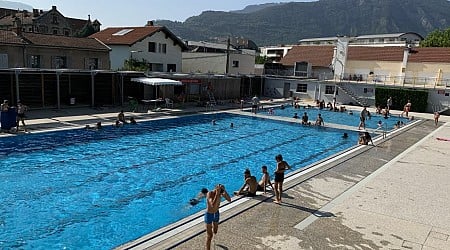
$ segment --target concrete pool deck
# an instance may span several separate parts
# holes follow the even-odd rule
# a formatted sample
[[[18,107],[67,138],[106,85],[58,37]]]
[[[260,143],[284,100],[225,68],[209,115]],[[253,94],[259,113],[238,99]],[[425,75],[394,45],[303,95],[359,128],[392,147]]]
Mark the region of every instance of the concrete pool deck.
[[[450,141],[441,141],[436,138],[450,138],[450,116],[441,116],[441,122],[437,128],[432,120],[422,120],[375,142],[376,146],[360,146],[338,159],[321,162],[319,167],[289,176],[286,180],[282,206],[275,204],[271,193],[252,199],[234,199],[231,204],[224,203],[218,235],[213,241],[215,249],[450,249],[450,180]],[[28,114],[30,118],[26,121],[31,132],[50,129],[82,127],[100,120],[106,125],[113,122],[117,114],[118,110],[92,110],[87,108],[59,111],[33,111]],[[193,223],[189,227],[173,233],[163,241],[149,244],[151,240],[141,240],[122,246],[123,249],[203,249],[205,238],[204,226],[200,218],[200,223]],[[141,120],[175,116],[205,111],[204,107],[190,107],[179,110],[167,110],[151,113],[125,113]],[[432,114],[410,113],[417,118],[432,119]]]

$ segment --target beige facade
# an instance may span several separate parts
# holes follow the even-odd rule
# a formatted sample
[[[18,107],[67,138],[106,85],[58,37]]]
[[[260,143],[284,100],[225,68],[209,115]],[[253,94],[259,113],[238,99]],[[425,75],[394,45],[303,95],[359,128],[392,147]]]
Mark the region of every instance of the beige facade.
[[[29,33],[17,34],[11,31],[0,31],[0,68],[34,68],[57,69],[110,69],[109,54],[109,48],[95,39],[89,38],[82,38],[66,37]]]
[[[404,76],[402,76],[402,62],[374,61],[348,60],[345,66],[345,76],[355,75],[362,76],[363,81],[376,82],[390,84],[405,84],[434,86],[444,86],[450,77],[450,63],[433,63],[421,62],[423,63],[413,62],[407,63],[405,69]]]
[[[200,73],[229,74],[254,74],[255,70],[255,54],[233,53],[229,53],[229,57],[228,70],[227,67],[227,53],[205,53],[187,52],[183,52],[182,57],[183,73]]]

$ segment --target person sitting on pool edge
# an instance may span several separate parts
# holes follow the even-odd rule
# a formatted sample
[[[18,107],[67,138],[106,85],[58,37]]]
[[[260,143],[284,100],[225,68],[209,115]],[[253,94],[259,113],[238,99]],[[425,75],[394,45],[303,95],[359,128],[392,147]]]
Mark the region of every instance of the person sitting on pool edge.
[[[257,187],[257,191],[263,191],[265,194],[266,192],[267,185],[270,185],[271,189],[274,190],[274,188],[270,179],[270,176],[267,170],[267,166],[263,165],[261,168],[263,174],[260,181],[259,182]]]
[[[302,119],[302,125],[311,125],[311,122],[307,121],[309,120],[308,114],[307,116],[307,112],[304,112],[304,113],[301,119]]]
[[[128,123],[126,122],[125,117],[123,110],[121,110],[117,117],[117,121],[118,121],[123,124],[124,124]]]
[[[189,203],[193,206],[198,204],[199,203],[201,199],[205,198],[208,192],[208,189],[206,188],[202,188],[200,192],[199,193],[195,198],[190,199]]]
[[[235,195],[243,195],[248,197],[252,197],[256,196],[256,193],[258,185],[257,181],[255,177],[251,175],[251,173],[249,169],[246,169],[244,172],[244,183],[242,187],[237,191],[234,192]]]
[[[318,126],[324,126],[324,121],[321,115],[322,114],[318,114],[315,125]]]

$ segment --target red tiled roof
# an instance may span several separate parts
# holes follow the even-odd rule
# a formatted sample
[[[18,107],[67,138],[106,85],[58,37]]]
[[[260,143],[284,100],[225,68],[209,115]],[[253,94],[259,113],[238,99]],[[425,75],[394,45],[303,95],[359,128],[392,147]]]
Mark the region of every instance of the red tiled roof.
[[[445,63],[450,63],[450,48],[446,47],[424,47],[422,48],[412,48],[411,53],[410,53],[408,58],[408,62],[417,62],[419,63],[424,62]]]
[[[347,61],[348,60],[375,61],[398,61],[403,62],[404,47],[368,47],[350,46],[348,49]]]
[[[108,45],[131,45],[145,38],[150,36],[164,28],[161,26],[146,26],[144,27],[121,27],[107,28],[90,36],[90,37],[99,39],[99,40]],[[130,29],[131,31],[123,35],[112,35],[120,31]]]
[[[312,64],[312,66],[328,67],[332,62],[334,50],[334,46],[309,46],[299,45],[297,46],[293,46],[291,50],[286,54],[287,55],[280,60],[281,64],[288,66],[293,66],[296,62],[300,62],[304,61]]]
[[[30,43],[34,45],[54,47],[78,48],[80,49],[103,50],[109,51],[109,48],[97,40],[93,38],[83,38],[60,36],[50,35],[34,33],[22,33],[22,36]]]
[[[0,44],[17,44],[21,45],[22,44],[26,44],[26,42],[22,39],[16,35],[17,34],[11,31],[1,30],[0,31]]]

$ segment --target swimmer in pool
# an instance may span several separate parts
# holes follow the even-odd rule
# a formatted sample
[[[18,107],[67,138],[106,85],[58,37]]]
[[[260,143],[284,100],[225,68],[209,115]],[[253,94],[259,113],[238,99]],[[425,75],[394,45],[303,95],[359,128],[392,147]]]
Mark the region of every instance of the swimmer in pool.
[[[198,204],[201,200],[201,199],[205,198],[208,192],[208,189],[206,188],[202,188],[200,192],[199,192],[195,198],[190,199],[189,203],[193,206]]]

